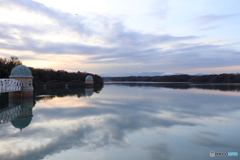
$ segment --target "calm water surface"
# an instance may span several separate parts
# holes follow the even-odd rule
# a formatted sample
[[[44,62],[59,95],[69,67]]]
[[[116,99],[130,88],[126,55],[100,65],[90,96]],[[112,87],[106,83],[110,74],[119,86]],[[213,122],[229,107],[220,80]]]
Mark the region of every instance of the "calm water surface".
[[[114,84],[105,84],[103,88],[83,90],[84,89],[36,90],[36,96],[32,99],[9,99],[6,94],[0,95],[1,99],[0,150],[0,159],[7,160],[78,160],[82,159],[97,160],[191,160],[216,159],[239,159],[240,155],[236,157],[210,157],[210,151],[221,152],[240,152],[240,84],[227,85],[221,84],[217,85],[177,83],[116,83]]]

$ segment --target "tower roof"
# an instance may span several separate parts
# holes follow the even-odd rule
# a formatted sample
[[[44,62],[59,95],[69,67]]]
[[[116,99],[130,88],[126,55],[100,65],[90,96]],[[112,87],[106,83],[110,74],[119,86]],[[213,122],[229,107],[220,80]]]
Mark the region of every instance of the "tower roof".
[[[11,122],[14,127],[20,129],[21,131],[24,127],[25,128],[31,123],[32,117],[28,117],[18,118],[18,117],[13,120]]]
[[[13,68],[9,77],[11,78],[14,77],[32,77],[32,75],[31,70],[27,67],[23,65],[19,65]]]
[[[90,75],[89,75],[84,79],[87,80],[93,80],[93,77]]]

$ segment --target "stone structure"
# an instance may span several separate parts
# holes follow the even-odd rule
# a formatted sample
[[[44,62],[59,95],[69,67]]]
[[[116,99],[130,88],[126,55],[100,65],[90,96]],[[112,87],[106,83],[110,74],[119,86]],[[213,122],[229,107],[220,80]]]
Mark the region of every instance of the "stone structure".
[[[91,75],[87,75],[89,76],[86,76],[85,81],[85,86],[87,87],[91,87],[89,88],[93,87],[94,81],[93,82],[93,77]]]
[[[12,125],[16,128],[21,130],[27,127],[31,122],[33,115],[33,108],[35,105],[35,100],[31,97],[22,98],[22,97],[16,98],[18,97],[12,97],[6,98],[7,95],[5,94],[0,97],[0,120],[0,124],[9,123],[10,121]]]
[[[21,110],[20,114],[18,114],[16,118],[11,121],[11,122],[14,127],[19,129],[22,130],[22,129],[27,127],[31,122],[33,115],[32,110],[34,106],[35,105],[33,101],[33,97],[28,97],[30,98],[20,98],[22,99],[14,98],[9,98],[9,106],[13,106],[19,104],[20,102],[21,106]]]
[[[95,89],[91,88],[85,88],[85,95],[89,97],[93,95],[93,90]]]
[[[19,65],[13,68],[9,77],[10,79],[14,79],[19,81],[22,82],[22,88],[21,97],[32,97],[33,95],[33,77],[31,72],[29,68],[23,65]],[[17,92],[10,92],[9,94],[10,98],[11,96],[16,97],[14,96],[19,96],[19,93]]]

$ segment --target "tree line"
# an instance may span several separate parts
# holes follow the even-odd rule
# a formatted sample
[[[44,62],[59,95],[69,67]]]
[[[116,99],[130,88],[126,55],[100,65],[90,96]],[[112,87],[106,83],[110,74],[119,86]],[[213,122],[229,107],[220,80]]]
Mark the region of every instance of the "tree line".
[[[94,80],[94,84],[103,84],[103,80],[102,79],[99,75],[85,72],[79,72],[81,71],[75,72],[68,72],[64,70],[44,69],[29,67],[29,68],[31,71],[34,78],[33,79],[33,83],[34,85],[44,83],[50,81],[56,80],[58,81],[67,82],[75,80],[77,80],[83,83],[84,83],[85,79],[87,75],[91,75],[92,76]],[[11,58],[0,58],[0,78],[9,78],[11,71],[14,67],[22,64],[22,63],[17,57],[13,56],[9,57]]]
[[[184,75],[158,76],[140,76],[118,77],[107,77],[103,78],[106,80],[115,81],[131,81],[154,82],[181,82],[204,83],[240,83],[240,75],[239,73],[233,74],[234,73],[230,74],[222,73],[224,74],[201,75],[203,76]],[[74,80],[78,80],[83,83],[84,82],[87,75],[91,75],[93,77],[95,85],[96,84],[103,84],[103,79],[99,75],[85,72],[68,72],[63,70],[45,69],[44,69],[29,67],[32,72],[34,78],[33,81],[34,85],[51,81],[56,80],[64,82],[68,82]],[[13,56],[9,57],[11,58],[0,58],[0,78],[9,78],[12,69],[16,66],[22,64],[22,63],[17,57]]]
[[[9,57],[11,58],[0,58],[0,78],[9,78],[9,76],[11,72],[11,71],[14,67],[22,64],[22,63],[17,57],[13,56]]]
[[[154,77],[146,76],[138,76],[120,77],[104,77],[105,81],[133,81],[152,82],[183,82],[202,83],[240,83],[240,75],[239,73],[235,74],[230,74],[222,73],[224,74],[204,75],[199,76],[187,75],[180,75],[162,76],[152,76]]]

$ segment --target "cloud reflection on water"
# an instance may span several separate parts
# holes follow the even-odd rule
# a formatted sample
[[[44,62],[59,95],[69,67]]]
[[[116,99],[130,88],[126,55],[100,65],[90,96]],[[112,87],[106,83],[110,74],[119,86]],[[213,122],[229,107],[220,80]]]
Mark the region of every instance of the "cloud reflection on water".
[[[58,99],[42,101],[38,101],[34,109],[34,115],[32,124],[20,134],[14,132],[6,126],[6,133],[2,134],[1,141],[8,140],[8,146],[26,141],[24,149],[17,147],[12,150],[10,155],[8,150],[4,149],[0,152],[0,156],[5,159],[16,160],[25,159],[32,160],[48,158],[51,159],[51,155],[64,154],[64,151],[76,148],[86,149],[93,153],[100,148],[110,151],[113,146],[123,148],[133,149],[133,147],[139,148],[143,151],[140,155],[148,155],[152,159],[175,159],[177,156],[171,153],[181,143],[170,139],[184,138],[184,143],[180,149],[186,152],[191,148],[198,148],[199,152],[206,152],[200,147],[215,148],[219,147],[229,149],[239,149],[238,145],[232,142],[231,137],[220,140],[227,132],[218,128],[233,120],[230,113],[239,111],[239,98],[234,96],[230,96],[215,94],[204,94],[196,90],[189,92],[186,90],[158,90],[158,88],[153,88],[135,87],[135,88],[110,85],[105,87],[101,93],[90,98],[64,97],[59,99],[58,103],[59,107],[45,107],[45,105],[54,106]],[[137,137],[143,140],[151,140],[138,146],[134,142],[133,137]],[[63,100],[71,102],[68,106],[64,106]],[[236,124],[229,124],[224,128],[232,130],[231,126]],[[147,137],[142,136],[147,133],[151,135]],[[228,133],[234,137],[238,137],[233,133]],[[165,135],[158,135],[161,131]],[[157,140],[156,137],[165,139]],[[220,119],[224,123],[218,123]],[[199,130],[196,135],[195,130]],[[107,159],[107,155],[102,159]]]
[[[156,160],[168,160],[170,157],[171,152],[169,151],[168,144],[163,142],[158,142],[160,143],[157,143],[151,146],[148,146],[146,149],[150,150],[150,153],[151,159]]]

